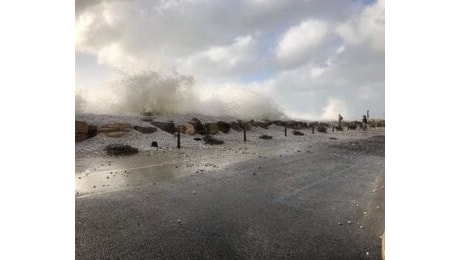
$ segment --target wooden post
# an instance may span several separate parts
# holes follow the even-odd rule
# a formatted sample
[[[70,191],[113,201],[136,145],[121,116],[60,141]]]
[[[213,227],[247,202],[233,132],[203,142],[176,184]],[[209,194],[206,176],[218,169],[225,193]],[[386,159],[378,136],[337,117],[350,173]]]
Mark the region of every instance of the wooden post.
[[[335,126],[332,126],[332,132],[334,132],[335,128]]]
[[[314,134],[314,124],[312,127],[312,134]]]
[[[244,125],[243,129],[244,135],[244,142],[248,141],[247,140],[246,135],[246,128]]]
[[[287,136],[287,127],[285,127],[285,136]]]
[[[181,131],[177,130],[177,148],[180,149],[181,148],[180,145],[180,132]]]

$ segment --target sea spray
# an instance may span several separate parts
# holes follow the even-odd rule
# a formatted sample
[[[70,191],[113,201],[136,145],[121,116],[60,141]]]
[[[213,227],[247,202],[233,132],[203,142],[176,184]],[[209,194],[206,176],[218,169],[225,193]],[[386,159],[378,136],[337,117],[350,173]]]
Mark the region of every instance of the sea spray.
[[[276,119],[285,118],[284,114],[272,99],[258,92],[245,87],[212,86],[204,87],[196,84],[192,76],[184,75],[174,72],[166,74],[160,74],[151,70],[147,72],[122,74],[119,79],[108,83],[103,87],[91,89],[77,89],[75,103],[76,113],[113,114],[130,114],[151,113],[159,115],[164,114],[177,114],[196,113],[215,116],[225,115],[245,119]]]

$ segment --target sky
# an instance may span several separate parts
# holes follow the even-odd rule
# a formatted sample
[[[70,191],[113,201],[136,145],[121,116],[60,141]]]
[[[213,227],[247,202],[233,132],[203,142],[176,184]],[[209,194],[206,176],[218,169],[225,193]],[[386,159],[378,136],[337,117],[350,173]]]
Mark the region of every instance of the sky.
[[[274,0],[129,0],[93,1],[87,0],[77,0],[75,8],[76,111],[93,113],[186,112],[267,118],[286,116],[294,119],[317,120],[336,119],[339,113],[346,119],[360,119],[369,109],[371,118],[385,118],[385,1],[329,0],[282,1]]]

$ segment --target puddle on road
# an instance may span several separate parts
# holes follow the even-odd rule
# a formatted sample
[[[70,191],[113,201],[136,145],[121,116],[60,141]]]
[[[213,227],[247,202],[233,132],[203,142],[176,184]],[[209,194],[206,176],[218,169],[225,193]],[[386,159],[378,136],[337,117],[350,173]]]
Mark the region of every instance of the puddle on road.
[[[145,165],[152,159],[143,155],[134,156],[128,159],[126,158],[85,158],[79,159],[75,181],[75,191],[77,197],[136,187],[144,185],[159,185],[163,182],[177,178],[208,173],[229,168],[236,163],[253,159],[264,160],[271,158],[279,158],[281,154],[283,156],[300,152],[300,147],[295,146],[293,147],[279,147],[268,149],[261,147],[256,147],[258,149],[234,148],[226,153],[220,154],[215,153],[202,156],[187,161],[150,164]]]
[[[121,167],[118,169],[95,172],[85,172],[76,175],[75,182],[75,190],[77,197],[87,195],[93,193],[98,193],[122,189],[144,185],[149,185],[184,176],[194,174],[199,167],[198,165],[187,163],[154,165],[128,169]]]

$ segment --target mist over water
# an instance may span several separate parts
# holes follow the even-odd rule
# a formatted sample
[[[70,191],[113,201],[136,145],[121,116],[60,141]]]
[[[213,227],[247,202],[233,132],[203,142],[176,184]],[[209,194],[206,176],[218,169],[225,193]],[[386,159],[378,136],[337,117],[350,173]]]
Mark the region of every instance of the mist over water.
[[[75,103],[76,113],[111,114],[138,114],[148,112],[156,114],[181,114],[196,113],[214,116],[232,116],[244,119],[280,119],[286,117],[274,101],[265,95],[244,87],[203,87],[196,84],[193,76],[184,75],[174,72],[167,74],[162,74],[152,71],[135,73],[123,74],[120,79],[112,82],[103,87],[96,89],[77,89]]]

